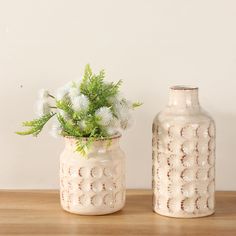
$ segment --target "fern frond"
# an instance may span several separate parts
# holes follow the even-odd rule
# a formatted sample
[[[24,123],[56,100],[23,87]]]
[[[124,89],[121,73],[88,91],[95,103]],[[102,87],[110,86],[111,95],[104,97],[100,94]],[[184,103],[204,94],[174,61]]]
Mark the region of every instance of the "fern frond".
[[[56,100],[56,104],[57,108],[62,110],[71,117],[73,117],[74,113],[74,110],[72,109],[72,105],[69,99],[65,99],[57,101]]]
[[[85,66],[84,75],[83,79],[87,81],[91,78],[93,73],[92,74],[92,70],[89,64],[88,64]]]
[[[29,127],[29,129],[25,131],[16,132],[16,134],[23,135],[30,135],[37,136],[42,130],[44,126],[49,120],[50,119],[56,114],[54,113],[49,113],[37,119],[35,119],[31,121],[27,121],[22,123],[23,126],[28,127]]]
[[[132,107],[133,109],[139,107],[143,105],[143,103],[138,102],[134,102],[132,105]]]
[[[60,123],[61,127],[63,131],[63,135],[66,136],[81,137],[82,135],[82,134],[78,128],[78,126],[74,124],[70,121],[66,121],[63,117],[62,115],[58,114],[57,115],[58,120]]]
[[[124,111],[120,110],[127,106],[128,109],[133,109],[142,105],[142,103],[137,102],[129,104],[131,103],[124,98],[122,99],[117,96],[119,92],[122,81],[120,80],[116,83],[105,81],[105,72],[103,69],[98,73],[93,73],[93,72],[89,64],[87,64],[84,71],[83,78],[81,84],[77,81],[68,84],[59,91],[56,97],[50,94],[46,95],[54,99],[55,104],[49,105],[50,111],[55,111],[34,120],[23,122],[23,126],[27,127],[25,131],[15,132],[20,135],[32,135],[37,136],[41,131],[50,118],[56,114],[59,125],[55,124],[56,129],[54,133],[64,136],[69,136],[75,138],[77,141],[76,146],[76,150],[86,156],[93,142],[98,139],[104,139],[110,136],[112,129],[119,131],[121,120],[120,114]],[[100,122],[108,116],[108,114],[104,113],[100,117],[97,113],[101,107],[106,107],[111,113],[112,116],[109,122]],[[73,99],[78,97],[78,99]]]
[[[86,66],[84,78],[80,86],[80,89],[81,93],[88,97],[91,103],[90,106],[89,113],[92,114],[98,109],[103,106],[111,106],[109,98],[116,96],[122,83],[121,79],[116,83],[111,82],[111,83],[104,82],[105,74],[104,70],[101,70],[97,75],[95,74],[92,75],[88,68]]]
[[[82,138],[78,140],[77,139],[76,145],[76,149],[75,151],[79,152],[82,156],[86,157],[90,148],[91,148],[91,146],[95,139],[94,137],[90,137],[86,140],[83,140]]]

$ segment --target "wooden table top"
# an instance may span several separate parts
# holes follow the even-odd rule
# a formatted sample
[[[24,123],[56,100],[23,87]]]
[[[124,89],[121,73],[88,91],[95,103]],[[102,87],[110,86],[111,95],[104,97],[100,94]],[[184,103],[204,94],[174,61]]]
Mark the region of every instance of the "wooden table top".
[[[217,206],[215,215],[203,218],[187,219],[179,219],[164,217],[152,212],[151,199],[151,191],[145,190],[127,190],[127,200],[126,205],[123,210],[110,215],[100,216],[81,216],[65,212],[60,207],[58,191],[45,191],[41,190],[31,191],[21,191],[0,191],[0,235],[80,235],[169,235],[193,236],[191,235],[224,236],[229,235],[236,236],[236,192],[217,192],[216,197],[216,202]]]

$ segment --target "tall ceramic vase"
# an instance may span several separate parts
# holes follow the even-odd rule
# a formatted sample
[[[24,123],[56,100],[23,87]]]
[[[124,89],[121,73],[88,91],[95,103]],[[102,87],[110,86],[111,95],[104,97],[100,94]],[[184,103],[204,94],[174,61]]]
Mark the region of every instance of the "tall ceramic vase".
[[[80,153],[74,151],[76,140],[71,138],[66,138],[65,141],[66,145],[60,159],[60,191],[61,205],[63,209],[69,212],[84,215],[100,215],[112,213],[122,209],[125,203],[125,157],[123,152],[120,148],[119,143],[120,136],[119,135],[106,140],[98,140],[94,142],[87,157],[82,156]]]
[[[187,218],[200,217],[210,215],[214,213],[215,175],[215,125],[213,120],[200,106],[198,99],[198,88],[181,86],[170,87],[169,103],[167,107],[155,117],[153,125],[153,208],[155,212],[165,216]]]

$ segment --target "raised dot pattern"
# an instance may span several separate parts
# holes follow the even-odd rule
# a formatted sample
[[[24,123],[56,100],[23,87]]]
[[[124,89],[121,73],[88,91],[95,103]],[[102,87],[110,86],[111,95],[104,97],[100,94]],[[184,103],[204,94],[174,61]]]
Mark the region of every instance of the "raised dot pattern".
[[[215,167],[215,128],[214,124],[211,120],[210,122],[200,123],[199,124],[193,123],[182,125],[165,123],[159,124],[153,123],[153,137],[152,141],[153,147],[152,154],[153,166],[152,171],[153,179],[152,183],[153,191],[153,207],[156,212],[162,214],[172,216],[194,217],[200,215],[204,215],[211,214],[214,209]]]
[[[102,208],[106,207],[110,208],[114,208],[118,205],[121,205],[125,200],[125,180],[124,169],[121,163],[114,165],[101,165],[89,167],[85,166],[78,167],[62,164],[60,168],[61,184],[61,202],[65,209],[69,210],[76,207],[79,208],[87,207]]]

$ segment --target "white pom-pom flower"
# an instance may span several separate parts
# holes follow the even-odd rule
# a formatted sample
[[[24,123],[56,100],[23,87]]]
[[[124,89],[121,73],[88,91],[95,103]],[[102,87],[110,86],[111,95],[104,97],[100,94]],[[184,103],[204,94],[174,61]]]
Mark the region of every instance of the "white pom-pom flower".
[[[106,107],[102,107],[98,109],[95,113],[95,114],[98,118],[99,119],[98,124],[102,125],[103,126],[108,126],[111,121],[112,121],[113,117],[112,113],[110,109],[111,108]]]
[[[56,97],[57,100],[61,100],[65,98],[68,94],[70,90],[73,86],[73,82],[71,81],[69,82],[65,85],[66,86],[60,87],[58,90],[57,88]]]
[[[110,137],[111,136],[115,135],[118,131],[117,129],[112,127],[108,127],[107,129],[107,133]]]
[[[83,95],[80,95],[76,97],[75,97],[71,100],[72,104],[72,106],[74,110],[79,112],[80,111],[86,111],[88,109],[89,105],[89,99],[86,97],[88,96],[86,96],[82,94]]]
[[[78,121],[77,123],[81,130],[84,130],[86,128],[86,124],[85,120],[81,120],[83,121]]]
[[[69,120],[69,116],[64,110],[60,110],[59,108],[59,113],[65,120]]]
[[[119,103],[119,102],[121,99],[121,94],[119,93],[114,96],[109,97],[108,100],[109,102],[115,105],[115,104]]]
[[[49,91],[44,89],[40,89],[38,93],[38,97],[41,99],[47,99],[49,96]]]
[[[67,94],[68,94],[68,90],[66,88],[63,87],[59,88],[56,92],[56,99],[58,100],[60,100],[64,99]]]
[[[64,85],[64,89],[67,90],[68,93],[71,87],[72,88],[73,87],[75,82],[74,81],[70,81]]]
[[[129,113],[127,113],[125,117],[124,115],[123,117],[120,121],[120,127],[124,130],[128,129],[129,128],[133,125],[134,121],[134,120],[131,114]]]
[[[133,103],[129,100],[125,100],[127,99],[123,100],[124,106],[126,106],[128,109],[133,110]]]
[[[118,133],[120,126],[120,122],[117,118],[113,117],[111,121],[110,121],[108,126],[106,126],[106,130],[108,135],[111,136],[116,135],[114,134]]]
[[[114,104],[114,108],[115,112],[116,113],[119,120],[121,120],[126,119],[126,118],[130,112],[129,110],[130,110],[129,106],[123,101],[118,101],[118,102]]]
[[[76,96],[77,98],[80,94],[80,92],[79,88],[75,87],[73,87],[69,89],[69,95],[72,101]]]
[[[39,99],[36,104],[36,114],[40,117],[49,113],[50,113],[51,110],[50,105],[47,99]]]
[[[133,104],[129,100],[123,99],[121,100],[116,102],[114,105],[115,112],[120,122],[120,127],[125,130],[131,127],[133,123],[133,117],[131,115],[130,110],[134,109],[133,108]]]
[[[52,125],[52,127],[50,133],[52,137],[57,138],[61,135],[62,129],[59,122],[56,120]]]

